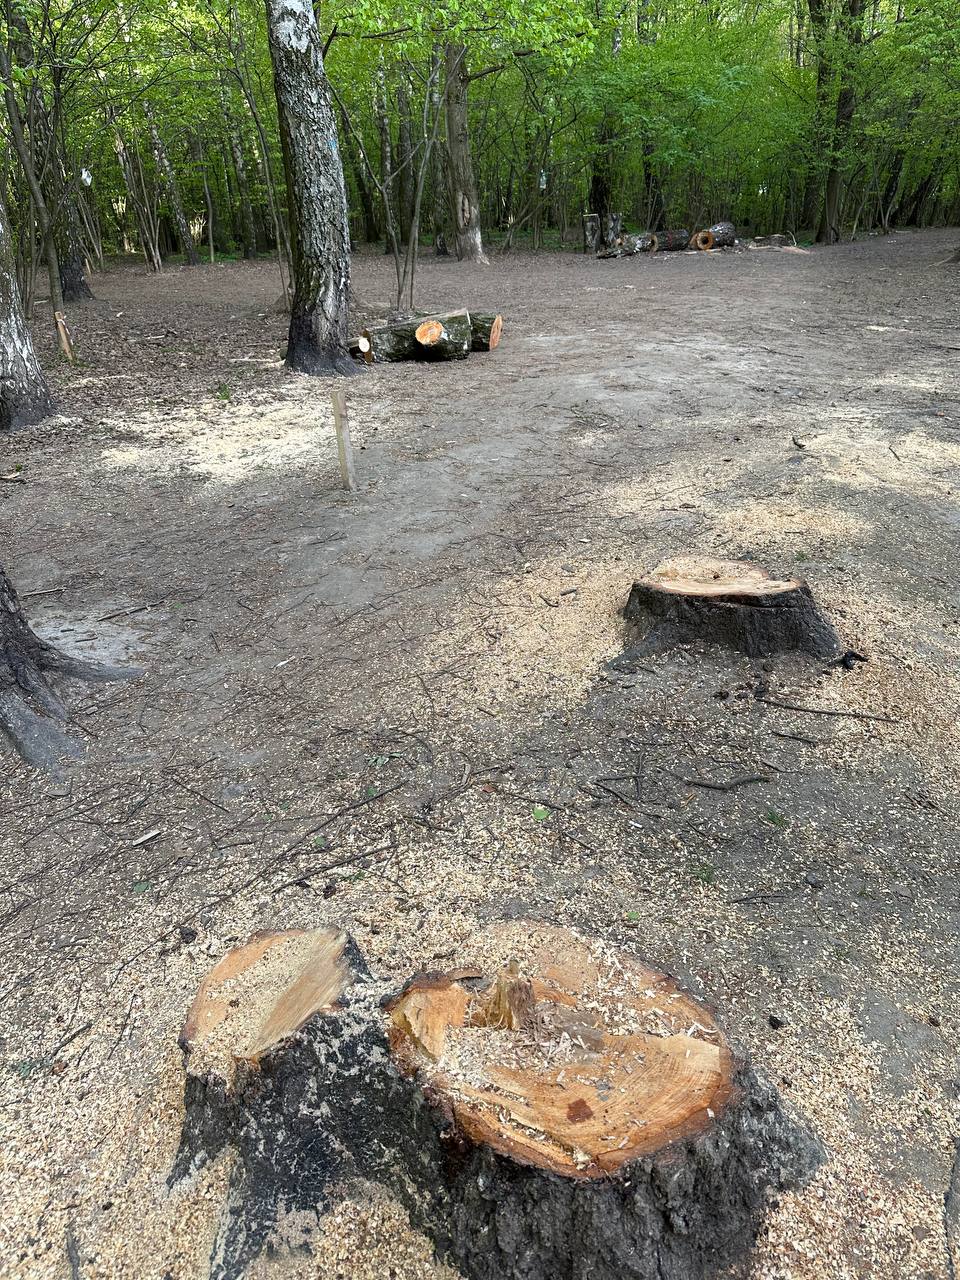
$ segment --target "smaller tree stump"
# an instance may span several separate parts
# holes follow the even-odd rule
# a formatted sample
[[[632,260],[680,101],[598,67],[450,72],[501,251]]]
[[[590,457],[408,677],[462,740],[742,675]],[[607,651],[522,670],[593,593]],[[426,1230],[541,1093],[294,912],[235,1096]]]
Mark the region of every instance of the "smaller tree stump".
[[[699,641],[720,644],[757,658],[796,649],[823,658],[835,656],[841,646],[832,625],[818,612],[808,585],[801,579],[777,579],[763,568],[747,562],[718,560],[707,556],[686,555],[662,562],[653,572],[633,584],[624,612],[626,619],[644,630],[640,648],[648,652]]]
[[[743,1257],[755,1238],[771,1191],[802,1180],[823,1156],[818,1143],[783,1113],[776,1094],[735,1055],[711,1012],[668,978],[599,940],[529,921],[491,928],[447,973],[418,973],[398,992],[372,980],[349,937],[337,929],[258,935],[225,957],[202,984],[180,1037],[187,1064],[184,1129],[171,1185],[229,1145],[236,1151],[226,1209],[211,1257],[211,1276],[238,1280],[268,1243],[281,1217],[322,1213],[345,1180],[360,1178],[384,1184],[435,1242],[438,1254],[473,1280],[554,1280],[561,1276],[611,1280],[702,1280]]]

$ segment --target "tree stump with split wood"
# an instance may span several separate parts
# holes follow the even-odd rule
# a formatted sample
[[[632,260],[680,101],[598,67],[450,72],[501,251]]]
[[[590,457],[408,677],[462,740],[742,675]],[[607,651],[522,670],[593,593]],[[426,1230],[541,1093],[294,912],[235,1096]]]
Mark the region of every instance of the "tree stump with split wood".
[[[360,1179],[387,1186],[434,1242],[439,1256],[474,1280],[692,1280],[712,1276],[747,1256],[771,1193],[804,1178],[822,1158],[819,1143],[783,1113],[775,1092],[735,1055],[711,1012],[664,976],[606,943],[547,926],[520,922],[495,927],[463,952],[455,969],[416,975],[398,992],[372,980],[352,942],[339,930],[261,935],[225,957],[202,984],[183,1029],[187,1076],[183,1135],[171,1184],[230,1146],[235,1152],[227,1204],[211,1259],[211,1276],[237,1278],[277,1236],[278,1225],[324,1213],[345,1181]]]
[[[818,611],[808,585],[800,578],[780,579],[759,566],[747,562],[718,560],[707,556],[687,555],[662,562],[653,572],[633,584],[624,612],[627,620],[643,631],[639,647],[649,652],[695,642],[712,642],[757,657],[798,650],[823,658],[835,656],[841,646],[832,625]]]

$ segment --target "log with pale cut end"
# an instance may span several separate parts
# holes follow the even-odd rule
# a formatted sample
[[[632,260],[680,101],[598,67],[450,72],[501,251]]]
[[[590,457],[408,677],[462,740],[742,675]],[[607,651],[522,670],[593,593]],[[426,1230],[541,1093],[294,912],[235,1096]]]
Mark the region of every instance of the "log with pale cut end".
[[[676,251],[686,249],[689,245],[691,237],[689,230],[683,229],[663,230],[651,236],[651,252]]]
[[[185,1121],[171,1185],[232,1147],[231,1184],[210,1259],[212,1277],[241,1278],[262,1250],[277,1242],[279,1223],[324,1213],[345,1183],[361,1179],[385,1185],[434,1241],[438,1254],[472,1280],[541,1280],[588,1275],[594,1280],[701,1280],[742,1259],[756,1235],[771,1191],[802,1181],[822,1157],[818,1143],[784,1115],[776,1094],[735,1055],[711,1012],[664,976],[604,942],[532,922],[513,922],[476,937],[447,972],[417,974],[398,992],[372,980],[351,941],[339,930],[259,935],[220,962],[199,991],[181,1041],[188,1054]]]
[[[492,351],[498,347],[501,339],[503,326],[503,319],[501,314],[479,314],[471,312],[470,316],[471,324],[471,351]]]
[[[821,657],[833,657],[840,645],[832,625],[819,613],[807,584],[800,578],[779,579],[759,566],[747,562],[718,560],[708,556],[688,555],[662,562],[652,573],[634,583],[625,609],[625,617],[644,632],[639,647],[648,652],[700,641],[720,644],[756,657],[797,650]]]
[[[360,336],[369,343],[369,353],[364,354],[369,363],[394,362],[415,359],[417,355],[416,330],[420,322],[420,318],[415,317],[369,327],[363,330]]]
[[[367,363],[373,363],[372,343],[366,333],[362,333],[357,336],[349,340],[348,347],[350,353],[355,359],[362,360]]]
[[[466,359],[470,351],[472,339],[471,316],[465,311],[441,317],[435,317],[424,320],[416,327],[415,334],[419,358],[437,360]]]
[[[722,222],[695,234],[691,246],[703,251],[713,248],[733,247],[736,239],[736,230],[734,224],[727,222]]]

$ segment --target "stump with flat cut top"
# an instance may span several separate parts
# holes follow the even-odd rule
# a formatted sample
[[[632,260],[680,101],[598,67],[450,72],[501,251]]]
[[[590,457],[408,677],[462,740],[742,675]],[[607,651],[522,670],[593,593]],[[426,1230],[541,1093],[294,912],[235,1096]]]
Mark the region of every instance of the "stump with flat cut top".
[[[626,619],[643,632],[639,647],[648,652],[699,641],[716,643],[758,657],[788,651],[803,651],[818,657],[834,657],[840,645],[832,625],[819,613],[807,584],[800,578],[779,578],[750,562],[718,560],[708,556],[686,555],[662,562],[652,573],[634,583],[624,611]]]
[[[211,1259],[211,1275],[240,1278],[262,1249],[275,1242],[278,1223],[324,1212],[342,1183],[364,1179],[387,1187],[435,1242],[438,1255],[474,1280],[553,1280],[560,1276],[609,1280],[698,1280],[744,1259],[762,1220],[769,1192],[802,1179],[820,1159],[819,1145],[783,1113],[776,1094],[735,1055],[712,1013],[669,978],[605,943],[549,926],[517,921],[480,935],[449,971],[417,974],[398,992],[372,980],[346,935],[335,930],[257,936],[220,963],[200,988],[181,1038],[187,1057],[186,1118],[172,1183],[229,1145],[236,1151],[226,1211]]]

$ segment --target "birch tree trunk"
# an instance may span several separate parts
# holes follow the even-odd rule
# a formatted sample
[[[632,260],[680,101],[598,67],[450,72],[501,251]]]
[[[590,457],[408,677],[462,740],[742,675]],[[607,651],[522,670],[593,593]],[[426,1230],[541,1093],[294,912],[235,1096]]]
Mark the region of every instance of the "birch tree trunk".
[[[38,420],[51,411],[51,402],[47,385],[35,355],[22,310],[17,283],[12,239],[7,221],[5,205],[0,198],[0,431]]]
[[[310,0],[266,0],[267,23],[288,191],[294,288],[286,363],[291,369],[312,374],[356,372],[348,351],[348,313],[350,269],[348,217],[342,160],[329,86],[324,72],[321,40]]]
[[[155,124],[152,111],[145,107],[155,159],[167,194],[171,214],[187,265],[192,266],[199,266],[200,259],[183,205],[178,182],[168,155]]]
[[[445,50],[446,76],[446,103],[449,187],[451,210],[455,231],[455,250],[458,259],[488,264],[488,260],[483,249],[478,195],[470,148],[467,91],[469,80],[466,62],[466,49],[462,44],[447,44]]]

